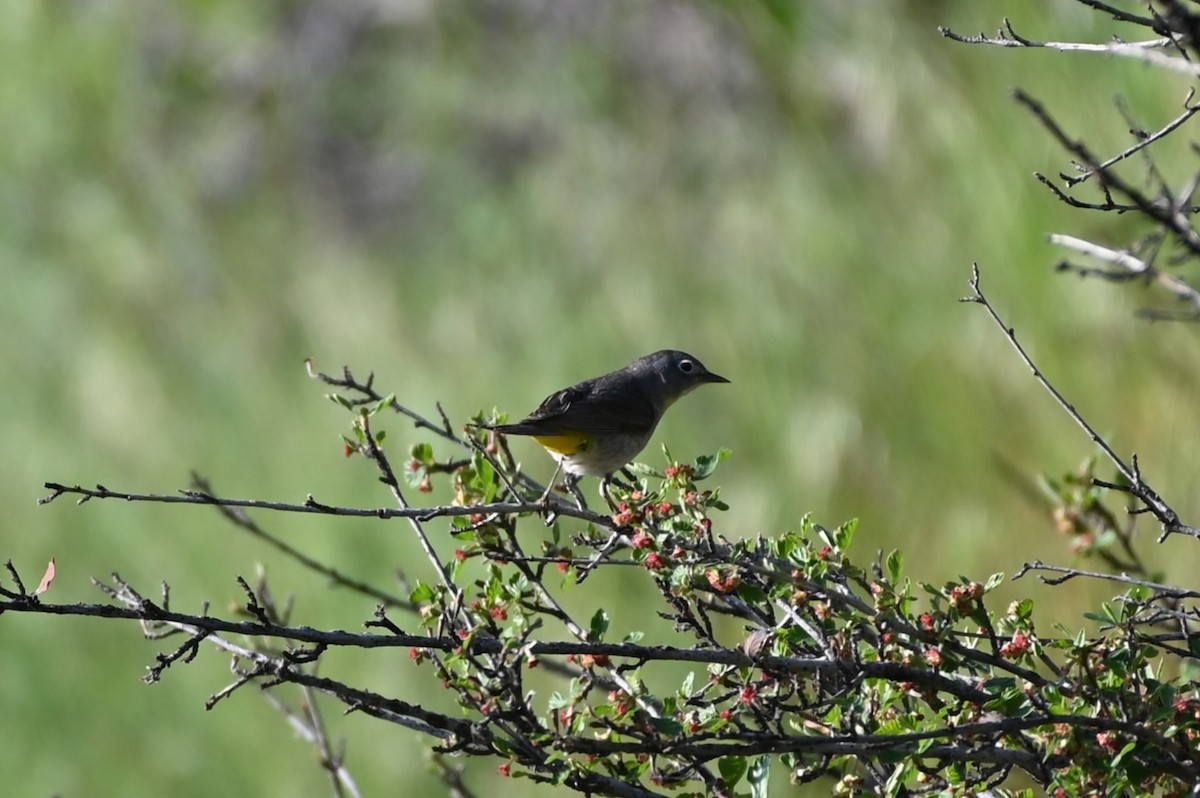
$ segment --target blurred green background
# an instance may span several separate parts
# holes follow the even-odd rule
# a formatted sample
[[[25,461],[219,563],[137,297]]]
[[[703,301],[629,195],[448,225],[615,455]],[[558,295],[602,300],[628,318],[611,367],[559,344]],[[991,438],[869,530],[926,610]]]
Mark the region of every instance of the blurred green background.
[[[61,501],[35,508],[45,480],[171,493],[198,469],[228,496],[379,506],[390,502],[366,462],[341,456],[348,418],[304,372],[303,360],[376,372],[380,389],[429,414],[439,400],[456,424],[480,408],[527,412],[549,391],[665,346],[687,349],[734,383],[692,395],[671,412],[643,459],[660,464],[659,441],[681,458],[732,448],[717,478],[732,509],[717,525],[730,538],[793,527],[806,510],[828,525],[859,516],[858,558],[900,546],[915,576],[934,581],[1014,570],[1025,560],[1071,561],[1065,542],[1012,476],[1072,470],[1092,448],[1035,383],[980,308],[956,304],[978,260],[986,290],[1054,381],[1122,452],[1137,451],[1153,484],[1194,522],[1192,431],[1198,354],[1193,327],[1135,322],[1131,314],[1151,293],[1054,274],[1049,232],[1065,232],[1120,246],[1139,231],[1136,220],[1088,216],[1059,205],[1030,175],[1067,168],[1063,154],[1008,95],[1018,85],[1045,101],[1068,129],[1108,153],[1130,143],[1112,100],[1119,93],[1147,129],[1176,116],[1187,81],[1125,60],[955,45],[935,30],[993,31],[1006,13],[1031,38],[1101,41],[1129,31],[1071,1],[1032,3],[659,2],[355,0],[351,2],[7,2],[0,11],[0,356],[9,385],[0,415],[3,550],[33,586],[50,556],[58,562],[51,602],[100,601],[88,579],[117,571],[151,596],[166,579],[176,609],[226,611],[241,599],[233,579],[265,567],[276,594],[297,594],[296,623],[358,629],[374,603],[324,585],[201,508]],[[138,682],[158,649],[127,622],[9,615],[0,620],[0,700],[7,732],[0,760],[7,795],[328,795],[315,755],[250,688],[205,713],[202,701],[229,681],[228,661],[209,650],[153,687]],[[406,527],[393,523],[257,516],[268,528],[342,571],[389,586],[397,569],[427,579]],[[325,706],[332,729],[349,743],[348,766],[367,796],[435,792],[417,735]],[[435,682],[398,651],[332,657],[328,672],[404,698],[428,694]],[[1072,624],[1107,590],[1088,584],[1050,590],[1026,581],[1000,595],[1032,594],[1048,617]],[[1142,547],[1171,580],[1193,584],[1189,541]],[[469,770],[474,786],[510,796],[537,791],[480,763]],[[619,630],[640,626],[636,601],[652,595],[630,582],[609,609]],[[398,458],[420,435],[391,419],[389,445]],[[517,442],[533,473],[548,478],[550,459]],[[1164,165],[1188,157],[1165,144]]]

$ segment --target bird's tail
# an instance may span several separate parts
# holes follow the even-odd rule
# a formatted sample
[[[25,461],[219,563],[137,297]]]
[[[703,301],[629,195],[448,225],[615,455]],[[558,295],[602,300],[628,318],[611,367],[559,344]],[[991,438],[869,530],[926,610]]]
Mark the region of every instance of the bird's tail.
[[[547,434],[547,430],[539,425],[521,422],[523,423],[491,425],[477,425],[481,428],[500,433],[514,435],[521,435],[530,436]]]

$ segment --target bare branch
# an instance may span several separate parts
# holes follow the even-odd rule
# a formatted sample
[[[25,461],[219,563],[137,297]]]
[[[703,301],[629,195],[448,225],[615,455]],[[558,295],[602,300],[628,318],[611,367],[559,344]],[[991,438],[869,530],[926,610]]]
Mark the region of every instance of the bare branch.
[[[1135,457],[1127,464],[1049,380],[1044,375],[1018,341],[1014,329],[1005,323],[981,291],[978,265],[973,265],[970,284],[973,294],[959,300],[982,305],[995,323],[1002,330],[1012,346],[1040,384],[1049,392],[1056,402],[1085,432],[1129,483],[1127,491],[1141,501],[1149,512],[1159,521],[1162,529],[1161,542],[1170,534],[1178,533],[1193,537],[1200,537],[1200,530],[1182,523],[1174,509],[1164,501],[1152,487],[1142,479]]]
[[[1005,18],[1004,27],[993,38],[982,34],[971,36],[960,35],[945,26],[937,28],[943,36],[957,42],[1005,47],[1050,49],[1062,52],[1085,52],[1098,53],[1135,59],[1156,67],[1191,77],[1200,77],[1200,67],[1186,59],[1163,54],[1160,50],[1174,47],[1174,41],[1169,37],[1137,42],[1086,43],[1058,41],[1036,41],[1017,34],[1009,21]]]
[[[40,504],[47,504],[64,495],[78,495],[83,497],[77,503],[82,504],[92,499],[106,499],[167,504],[208,505],[226,508],[240,508],[323,515],[387,519],[414,519],[423,523],[438,518],[477,515],[507,516],[511,515],[552,513],[558,515],[576,518],[615,529],[611,517],[586,510],[564,502],[499,502],[475,505],[449,505],[433,507],[359,508],[334,506],[321,503],[309,496],[303,504],[257,500],[222,498],[198,490],[182,490],[177,494],[148,494],[113,491],[99,484],[93,489],[50,482],[43,485],[51,494],[39,500]]]
[[[1080,175],[1069,177],[1063,176],[1068,188],[1082,183],[1137,153],[1142,152],[1152,144],[1160,140],[1180,127],[1200,110],[1200,105],[1191,105],[1196,89],[1190,88],[1183,103],[1185,111],[1177,117],[1158,130],[1138,137],[1138,141],[1133,145],[1092,168],[1086,170]]]
[[[1101,182],[1105,191],[1114,190],[1129,198],[1137,210],[1158,222],[1169,231],[1185,246],[1195,254],[1200,254],[1200,237],[1183,211],[1172,202],[1167,204],[1151,200],[1130,184],[1118,176],[1113,170],[1102,168],[1102,163],[1083,142],[1070,138],[1041,104],[1019,89],[1014,94],[1015,99],[1033,114],[1062,146],[1078,158],[1085,167],[1101,175]]]
[[[1024,563],[1020,571],[1013,576],[1014,580],[1022,578],[1026,573],[1042,571],[1061,574],[1061,577],[1040,577],[1046,584],[1057,585],[1076,578],[1088,578],[1116,582],[1126,585],[1150,589],[1162,596],[1180,599],[1200,599],[1200,592],[1180,588],[1133,577],[1126,574],[1115,574],[1076,568],[1051,565],[1036,561]]]

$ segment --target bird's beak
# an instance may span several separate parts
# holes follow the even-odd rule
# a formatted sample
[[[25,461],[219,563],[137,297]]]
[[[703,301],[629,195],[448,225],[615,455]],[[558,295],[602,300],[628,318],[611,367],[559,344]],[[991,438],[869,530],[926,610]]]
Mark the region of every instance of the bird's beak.
[[[709,383],[730,383],[731,381],[724,377],[708,371],[704,376],[704,382]]]

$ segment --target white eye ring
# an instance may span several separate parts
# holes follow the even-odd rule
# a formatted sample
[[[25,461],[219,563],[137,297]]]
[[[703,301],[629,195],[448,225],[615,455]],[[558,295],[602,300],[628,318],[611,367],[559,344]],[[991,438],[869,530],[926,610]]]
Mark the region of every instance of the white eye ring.
[[[680,371],[686,374],[689,374],[693,372],[695,368],[693,361],[685,359],[678,364]]]

